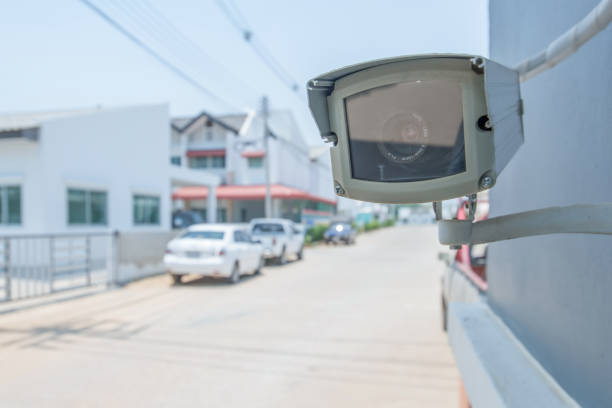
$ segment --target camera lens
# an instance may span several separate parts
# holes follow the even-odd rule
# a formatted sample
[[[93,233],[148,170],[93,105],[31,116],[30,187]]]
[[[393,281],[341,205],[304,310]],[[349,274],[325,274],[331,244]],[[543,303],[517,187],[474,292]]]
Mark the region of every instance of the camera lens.
[[[385,122],[381,134],[381,140],[378,144],[378,149],[384,157],[393,162],[403,164],[412,162],[422,156],[425,152],[427,147],[429,130],[426,125],[424,119],[419,115],[415,113],[399,114],[395,115]]]
[[[371,181],[398,182],[419,181],[449,176],[466,171],[461,87],[458,83],[440,80],[424,81],[402,82],[370,89],[350,96],[345,99],[352,178]]]

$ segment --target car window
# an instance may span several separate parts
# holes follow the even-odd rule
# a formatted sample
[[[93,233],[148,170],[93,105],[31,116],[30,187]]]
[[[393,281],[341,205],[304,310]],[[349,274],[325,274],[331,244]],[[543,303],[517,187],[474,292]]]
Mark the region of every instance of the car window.
[[[252,230],[253,234],[278,233],[283,233],[284,231],[282,224],[276,223],[258,223],[253,226]]]
[[[224,236],[225,235],[223,231],[208,231],[204,230],[202,231],[187,231],[179,237],[182,239],[196,239],[217,240],[223,240]]]
[[[236,242],[245,242],[246,240],[243,231],[237,230],[233,233],[235,243]]]

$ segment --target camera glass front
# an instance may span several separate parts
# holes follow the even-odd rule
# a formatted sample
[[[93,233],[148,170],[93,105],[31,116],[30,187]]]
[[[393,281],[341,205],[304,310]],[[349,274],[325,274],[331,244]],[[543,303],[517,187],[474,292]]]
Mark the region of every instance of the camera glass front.
[[[459,83],[441,80],[431,80],[396,83],[375,88],[345,97],[345,105],[348,130],[352,177],[361,180],[384,182],[407,182],[434,179],[461,173],[466,171],[461,87]]]

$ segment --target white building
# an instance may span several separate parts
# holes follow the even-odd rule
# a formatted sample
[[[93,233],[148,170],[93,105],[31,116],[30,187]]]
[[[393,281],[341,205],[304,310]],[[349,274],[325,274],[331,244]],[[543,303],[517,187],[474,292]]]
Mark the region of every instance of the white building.
[[[115,109],[97,109],[29,114],[0,115],[0,234],[87,232],[115,230],[166,230],[170,228],[172,190],[181,186],[207,186],[213,189],[221,180],[210,172],[198,172],[169,165],[169,118],[166,104]],[[213,195],[208,206],[215,206]],[[211,222],[215,215],[212,211]]]
[[[246,222],[253,218],[264,216],[265,178],[264,161],[266,157],[263,137],[264,133],[262,116],[252,114],[227,115],[215,117],[204,112],[192,118],[177,118],[172,120],[171,153],[171,162],[174,166],[211,172],[221,178],[222,185],[217,188],[217,218],[222,221],[235,222]],[[320,218],[328,218],[335,213],[336,201],[333,189],[329,156],[312,154],[301,134],[290,111],[271,111],[268,124],[273,136],[269,138],[270,177],[272,202],[272,216],[289,218],[309,224]],[[207,206],[208,189],[200,187],[177,188],[173,193],[176,207],[194,210],[208,215]]]

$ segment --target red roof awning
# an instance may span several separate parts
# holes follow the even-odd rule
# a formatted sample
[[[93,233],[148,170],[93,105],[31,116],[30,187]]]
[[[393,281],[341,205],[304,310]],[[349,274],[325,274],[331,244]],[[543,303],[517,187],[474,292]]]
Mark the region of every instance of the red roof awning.
[[[266,185],[224,185],[216,188],[216,195],[218,199],[243,200],[263,200],[265,197]],[[314,195],[299,189],[278,184],[275,184],[271,186],[271,197],[276,198],[290,200],[295,200],[299,199],[320,202],[332,205],[336,205],[336,201]],[[192,200],[193,199],[206,199],[208,195],[208,188],[201,186],[190,186],[188,187],[180,187],[173,192],[172,197],[174,199]]]
[[[226,150],[224,149],[209,149],[207,150],[191,150],[187,151],[186,156],[189,157],[202,157],[221,156],[225,156],[226,154]]]
[[[257,150],[259,151],[247,151],[242,153],[241,156],[245,158],[260,158],[265,157],[266,153],[262,150]]]

